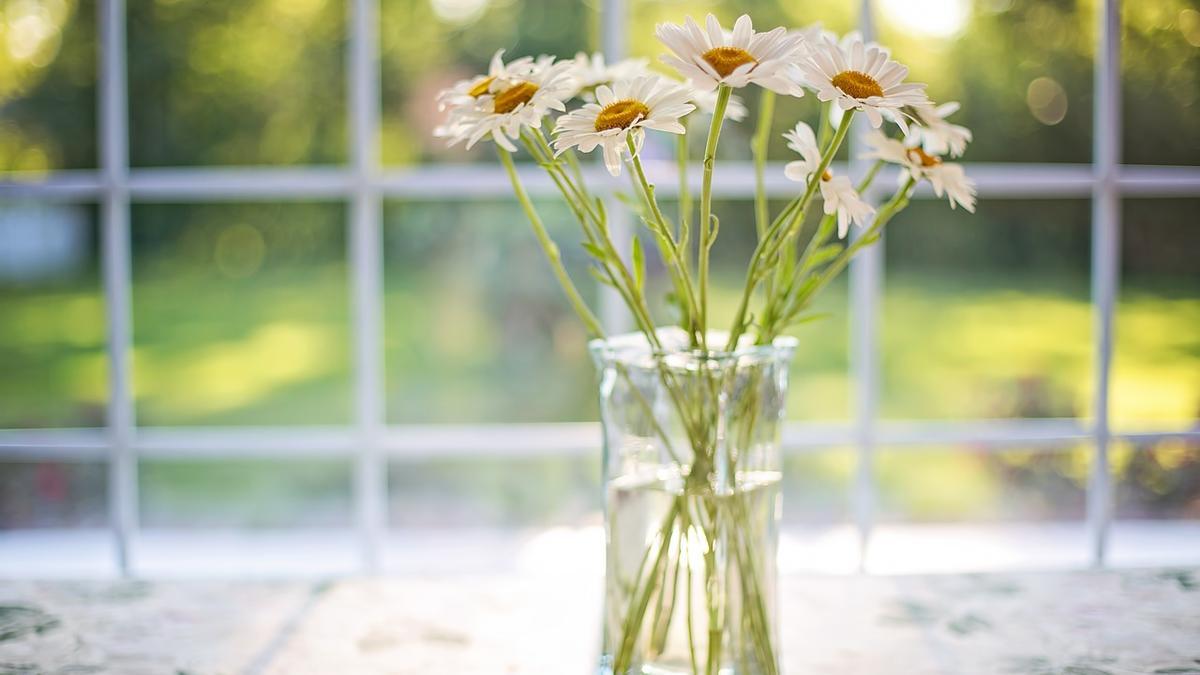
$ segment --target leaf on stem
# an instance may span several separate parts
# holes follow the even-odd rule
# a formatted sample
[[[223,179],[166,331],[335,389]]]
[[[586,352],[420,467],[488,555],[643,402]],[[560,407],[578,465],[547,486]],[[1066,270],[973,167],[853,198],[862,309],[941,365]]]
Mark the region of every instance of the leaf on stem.
[[[607,253],[601,248],[595,244],[590,242],[585,241],[580,243],[590,255],[591,254],[598,262],[605,263],[608,259]]]

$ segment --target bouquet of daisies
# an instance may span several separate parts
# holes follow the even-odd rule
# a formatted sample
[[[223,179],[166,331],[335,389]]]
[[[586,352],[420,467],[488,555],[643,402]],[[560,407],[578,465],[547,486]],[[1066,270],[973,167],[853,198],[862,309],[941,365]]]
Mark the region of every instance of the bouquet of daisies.
[[[660,24],[655,33],[669,51],[661,60],[674,74],[654,72],[646,61],[631,59],[608,65],[601,56],[503,58],[497,51],[486,73],[458,83],[438,96],[445,121],[434,132],[452,144],[492,141],[554,274],[593,338],[605,339],[600,322],[581,296],[517,173],[512,155],[522,146],[549,176],[579,224],[594,278],[615,290],[628,307],[648,353],[656,358],[679,351],[702,356],[698,379],[657,363],[659,381],[680,420],[688,452],[675,453],[665,425],[653,424],[674,464],[678,495],[651,536],[631,581],[610,586],[611,619],[606,625],[604,668],[607,672],[778,673],[778,649],[762,552],[738,538],[752,529],[750,497],[740,500],[734,460],[721,448],[730,433],[752,438],[762,402],[751,396],[722,424],[716,411],[727,374],[703,363],[754,345],[771,345],[806,317],[816,295],[843,270],[856,253],[879,239],[887,222],[906,206],[918,183],[927,180],[937,196],[973,212],[976,190],[959,165],[946,160],[962,155],[972,133],[946,120],[958,104],[935,105],[886,49],[853,33],[840,38],[818,27],[756,32],[748,15],[739,17],[729,32],[710,14],[703,27],[689,17],[682,25]],[[751,141],[756,177],[754,245],[731,326],[709,331],[710,256],[722,225],[711,204],[717,152],[725,120],[741,121],[749,112],[735,90],[759,87],[757,127]],[[646,253],[640,236],[618,246],[609,227],[605,203],[587,186],[580,156],[598,152],[609,174],[630,173],[634,194],[630,201],[647,231],[671,286],[672,330],[664,331],[655,320],[646,296]],[[817,131],[801,119],[784,136],[795,156],[783,169],[797,185],[794,198],[772,215],[764,188],[768,144],[776,97],[812,95],[822,102]],[[661,208],[641,159],[646,137],[653,132],[677,136],[679,203],[672,217]],[[835,174],[832,161],[856,125],[863,133],[865,169],[860,176]],[[706,127],[698,200],[688,191],[689,131]],[[672,613],[686,595],[686,644],[671,652]],[[865,197],[877,176],[898,175],[892,196],[875,202]],[[699,577],[700,598],[674,591],[682,568],[690,586],[694,571]],[[660,415],[622,368],[648,419]],[[818,201],[822,213],[809,228],[807,215]],[[847,242],[851,225],[862,230]],[[759,391],[754,382],[738,391]]]
[[[585,184],[578,155],[600,151],[607,171],[616,177],[624,170],[633,171],[641,214],[672,281],[679,326],[687,332],[695,349],[717,349],[708,343],[709,254],[717,238],[719,218],[711,211],[716,152],[725,119],[740,120],[748,113],[734,89],[762,88],[757,129],[752,144],[757,174],[756,227],[759,241],[749,263],[741,304],[723,346],[731,350],[747,332],[765,345],[802,317],[817,291],[838,274],[857,251],[877,240],[887,221],[905,206],[917,182],[928,180],[936,194],[973,212],[975,189],[961,166],[944,160],[962,155],[971,132],[946,120],[958,104],[936,105],[927,98],[922,84],[904,82],[908,69],[891,58],[887,49],[851,33],[841,39],[819,28],[755,32],[750,17],[742,15],[728,32],[710,14],[703,28],[689,17],[683,25],[660,24],[655,34],[670,51],[661,61],[679,74],[678,79],[652,71],[644,60],[631,59],[608,65],[600,55],[561,60],[551,56],[523,57],[505,63],[502,49],[493,57],[487,73],[461,82],[438,95],[446,120],[433,132],[451,145],[491,140],[557,276],[591,334],[604,335],[599,322],[580,297],[515,170],[512,155],[522,145],[550,176],[582,227],[587,251],[594,260],[597,279],[621,293],[641,331],[654,343],[654,322],[640,282],[644,257],[638,237],[633,238],[631,259],[623,259],[607,230],[604,208]],[[811,92],[826,105],[818,134],[802,120],[784,136],[800,158],[785,165],[786,176],[798,183],[797,196],[772,218],[768,212],[763,175],[775,96],[801,97]],[[674,223],[660,208],[639,156],[649,131],[679,135],[680,205]],[[869,121],[864,158],[877,160],[855,185],[850,176],[833,174],[830,166],[859,112]],[[686,181],[688,117],[703,114],[710,117],[703,157],[703,177],[695,223]],[[862,197],[885,163],[899,165],[900,185],[885,203],[874,206]],[[806,213],[819,200],[825,215],[802,251],[797,248]],[[847,247],[831,243],[845,238],[852,223],[866,230]],[[762,302],[758,312],[750,313],[756,299]]]

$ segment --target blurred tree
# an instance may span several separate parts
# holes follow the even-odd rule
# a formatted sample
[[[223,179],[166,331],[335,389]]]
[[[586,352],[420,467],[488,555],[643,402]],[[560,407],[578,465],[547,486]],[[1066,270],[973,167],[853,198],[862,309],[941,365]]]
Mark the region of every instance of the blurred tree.
[[[96,166],[95,97],[96,52],[94,2],[70,0],[0,0],[0,174],[17,171],[37,172],[60,169],[82,169]]]

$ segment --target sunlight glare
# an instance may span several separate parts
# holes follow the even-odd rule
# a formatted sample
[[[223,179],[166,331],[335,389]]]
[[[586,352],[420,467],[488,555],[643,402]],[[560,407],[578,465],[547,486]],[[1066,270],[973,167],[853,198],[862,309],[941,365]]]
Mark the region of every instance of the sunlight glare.
[[[881,9],[886,20],[894,26],[910,35],[938,38],[948,38],[957,34],[965,27],[970,15],[970,0],[881,0]]]

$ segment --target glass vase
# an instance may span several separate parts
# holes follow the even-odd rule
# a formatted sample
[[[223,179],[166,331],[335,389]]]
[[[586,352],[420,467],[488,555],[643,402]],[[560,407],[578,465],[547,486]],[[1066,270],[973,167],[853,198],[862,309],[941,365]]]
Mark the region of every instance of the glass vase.
[[[600,674],[605,675],[776,675],[779,671],[776,574],[781,467],[780,437],[786,402],[788,369],[796,345],[792,338],[781,338],[769,345],[742,345],[732,352],[691,350],[683,330],[659,329],[659,348],[651,349],[641,333],[594,341],[590,347],[600,375],[607,558]],[[725,345],[724,336],[712,333],[708,344]]]

